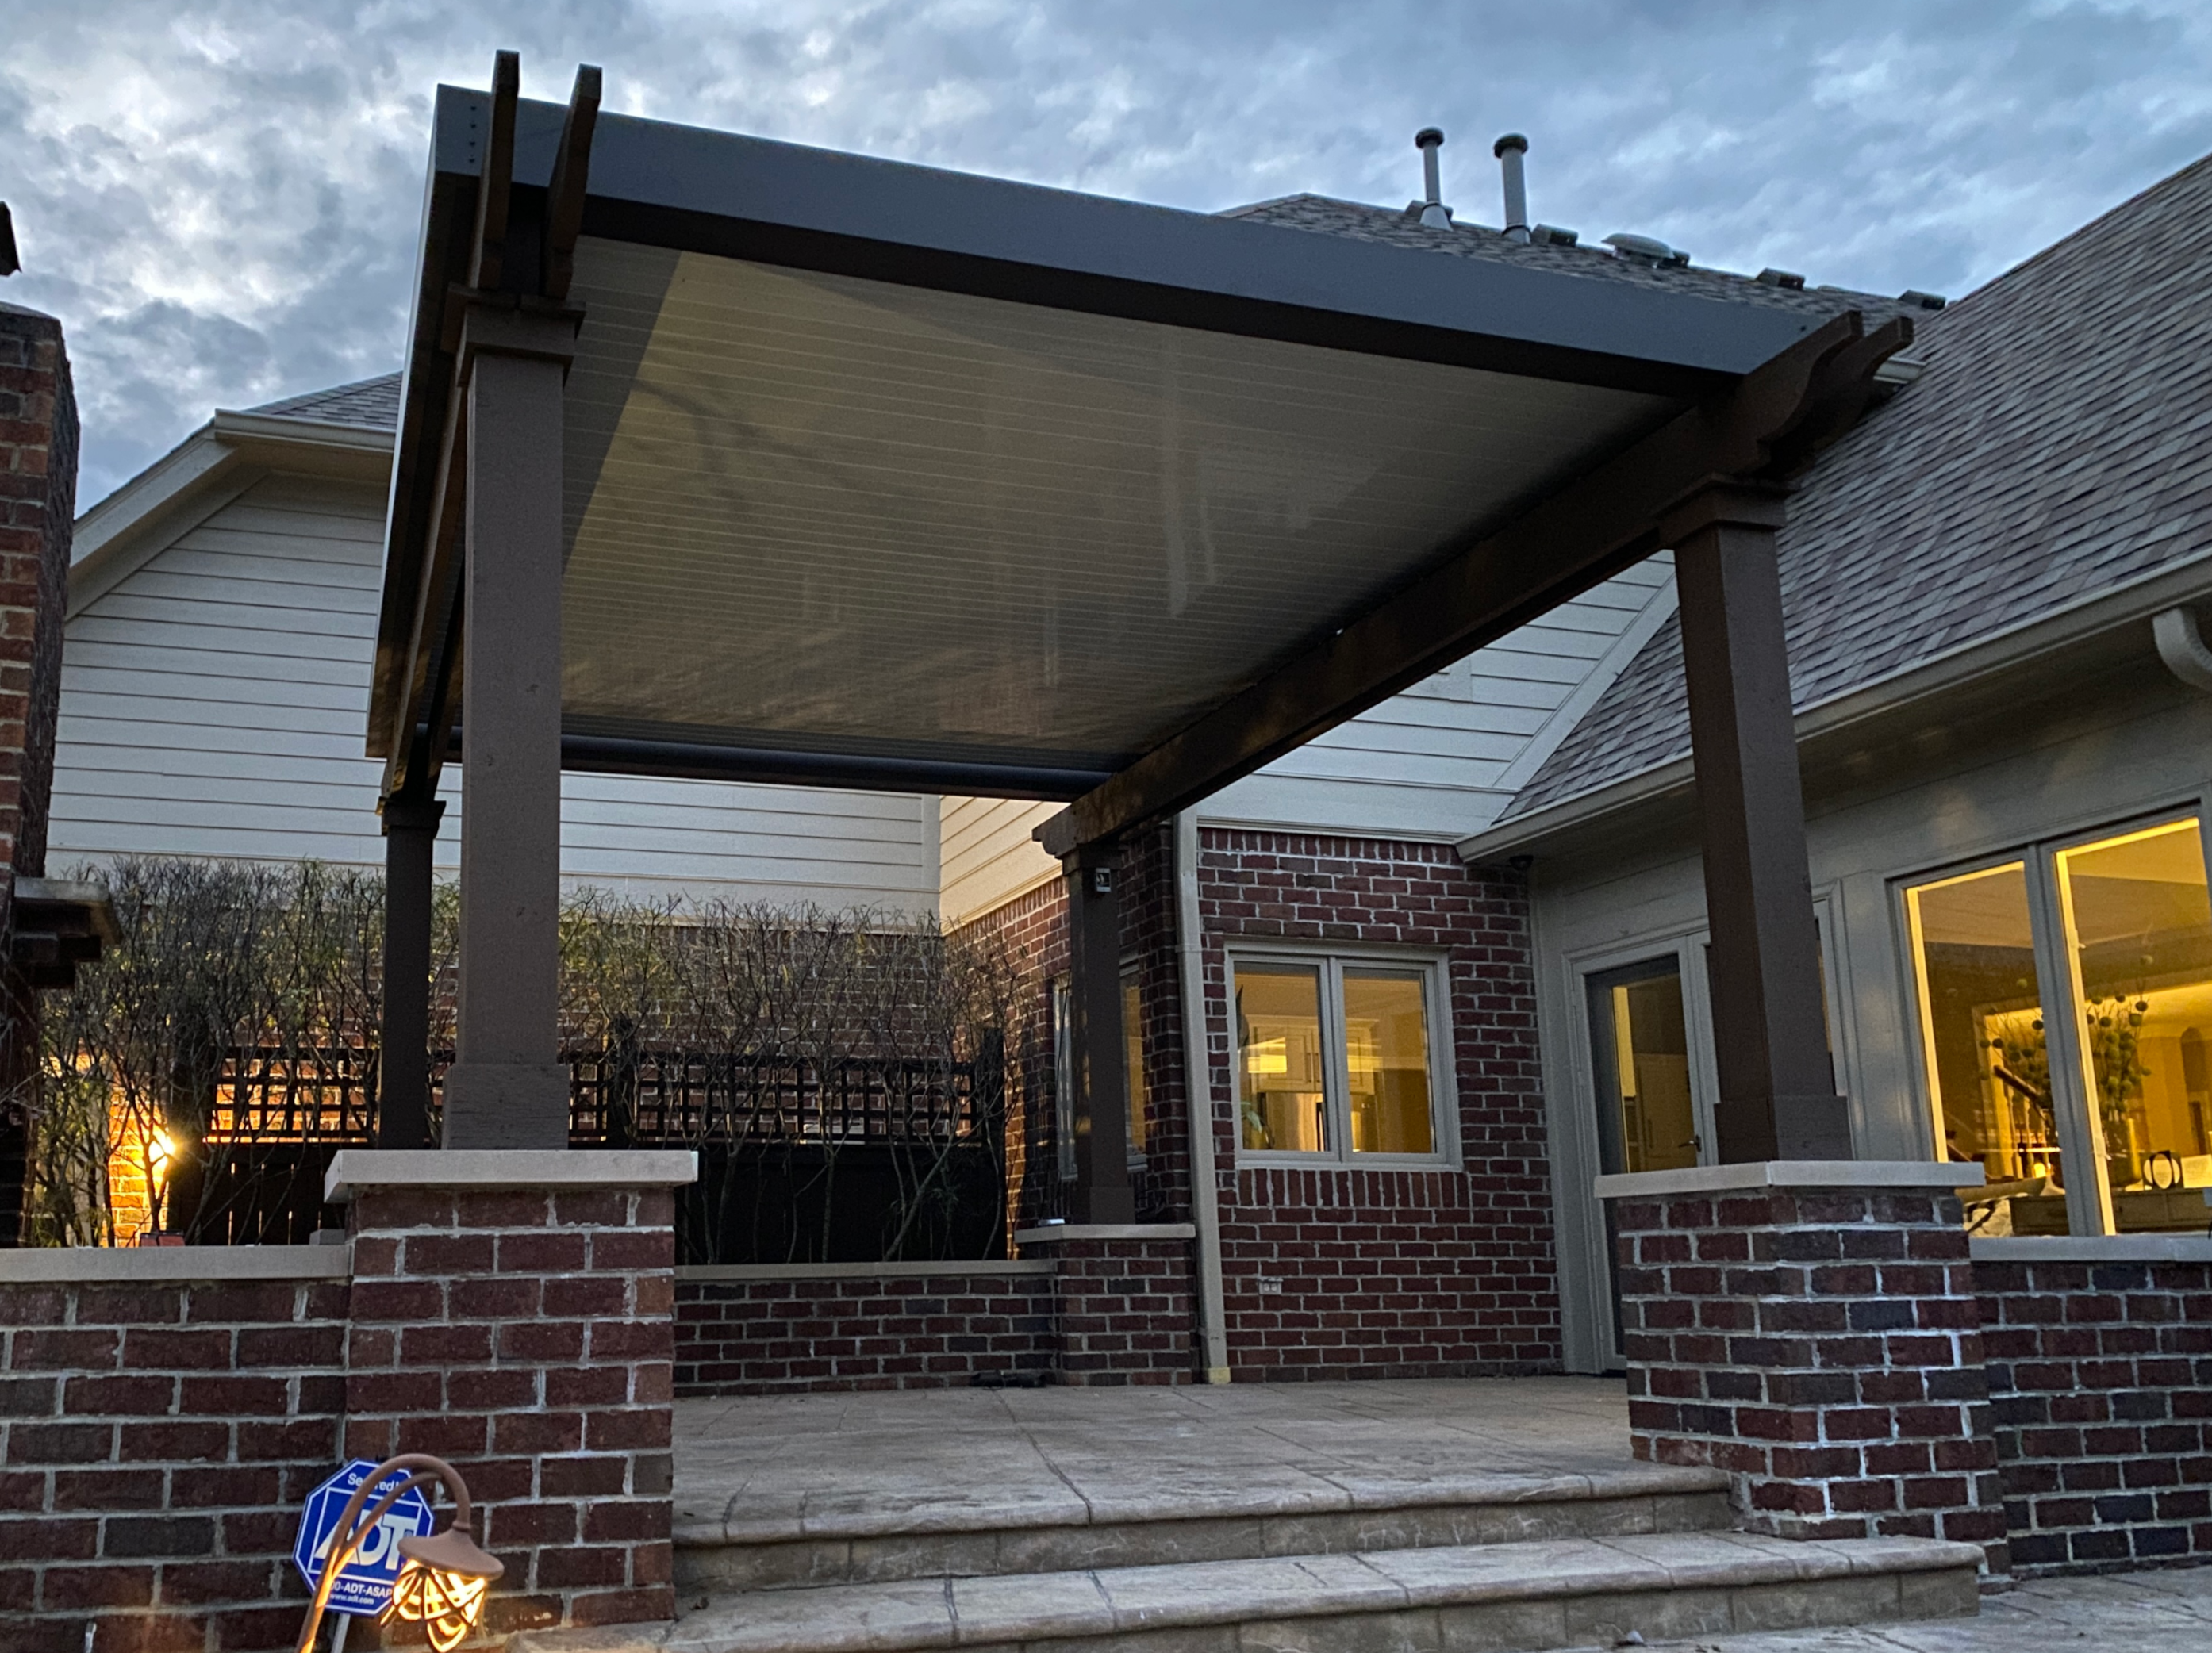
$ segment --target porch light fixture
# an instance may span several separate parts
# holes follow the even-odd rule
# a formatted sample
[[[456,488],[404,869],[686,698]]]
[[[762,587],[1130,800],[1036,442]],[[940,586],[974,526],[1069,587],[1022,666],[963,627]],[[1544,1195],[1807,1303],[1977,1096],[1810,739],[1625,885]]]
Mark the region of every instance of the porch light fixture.
[[[309,1653],[337,1578],[359,1547],[401,1496],[429,1480],[441,1481],[454,1501],[454,1516],[445,1532],[402,1537],[397,1546],[403,1562],[390,1600],[378,1615],[379,1623],[397,1620],[423,1623],[434,1653],[451,1653],[476,1627],[490,1584],[504,1574],[503,1564],[478,1547],[473,1539],[471,1503],[465,1480],[449,1463],[427,1454],[403,1454],[384,1462],[362,1480],[343,1511],[296,1650]],[[370,1493],[389,1475],[402,1469],[412,1473],[381,1497],[365,1518],[359,1518]]]

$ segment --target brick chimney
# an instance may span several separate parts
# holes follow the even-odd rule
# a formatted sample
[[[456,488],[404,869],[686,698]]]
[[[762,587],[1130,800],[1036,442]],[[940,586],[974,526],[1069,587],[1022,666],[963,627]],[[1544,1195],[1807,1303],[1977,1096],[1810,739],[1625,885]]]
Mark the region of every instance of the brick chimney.
[[[17,881],[44,878],[78,452],[79,422],[61,324],[51,317],[0,301],[0,1247],[17,1243],[33,1088],[36,1080],[38,996],[33,976],[18,966]]]

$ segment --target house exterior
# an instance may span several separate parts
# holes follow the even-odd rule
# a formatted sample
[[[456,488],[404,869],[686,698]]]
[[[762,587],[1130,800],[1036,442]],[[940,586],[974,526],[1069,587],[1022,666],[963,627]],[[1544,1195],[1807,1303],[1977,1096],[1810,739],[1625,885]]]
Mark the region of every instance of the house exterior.
[[[1506,857],[1467,863],[1453,848],[1504,815],[1663,632],[1675,601],[1668,556],[1661,553],[1224,790],[1127,856],[1124,1014],[1132,1051],[1132,1165],[1145,1217],[1218,1228],[1209,1365],[1241,1377],[1429,1374],[1554,1369],[1571,1355],[1560,1328],[1591,1316],[1561,1301],[1554,1207],[1565,1196],[1548,1136],[1527,879]],[[223,414],[82,518],[72,570],[52,836],[58,866],[139,854],[381,865],[377,763],[362,755],[398,389],[397,375]],[[1003,934],[1030,975],[1012,1043],[1017,1202],[1030,1221],[1058,1216],[1070,1122],[1059,1117],[1066,896],[1060,867],[1030,836],[1056,806],[1001,800],[571,773],[562,777],[563,879],[651,898],[869,908]],[[1561,232],[1525,245],[1470,225],[1437,230],[1407,213],[1302,196],[1237,210],[1254,221],[1479,258],[1500,258],[1814,312],[1921,312],[1921,301],[1813,292],[1773,271],[1756,281],[1577,245]],[[1185,1099],[1194,1082],[1212,1091],[1213,1210],[1202,1209]],[[1197,1061],[1184,1045],[1186,955],[1200,963],[1207,1032]],[[459,766],[447,771],[441,866],[458,861]]]
[[[1588,1190],[1598,1173],[1710,1160],[1714,1084],[1699,947],[1704,923],[1670,566],[1656,556],[1223,791],[1127,854],[1123,943],[1135,1175],[1144,1217],[1216,1229],[1215,1365],[1244,1378],[1618,1367],[1605,1220]],[[2203,881],[2183,852],[2205,782],[2206,704],[2160,657],[2152,621],[2199,594],[2209,540],[2198,378],[2208,301],[2190,257],[2212,186],[2202,165],[2172,179],[1955,306],[1812,292],[1773,271],[1755,282],[1550,241],[1514,254],[1657,282],[1723,283],[1761,300],[1912,314],[1923,342],[1884,376],[1895,396],[1817,463],[1793,502],[1784,566],[1834,1065],[1862,1158],[1979,1160],[1994,1186],[1975,1220],[2014,1233],[2179,1229],[2211,1168],[2193,965],[2177,963],[2131,1047],[2151,1078],[2098,1115],[2080,1037],[2002,1044],[2043,1004],[2112,998],[2080,912],[2100,856],[2140,857],[2178,902],[2160,945],[2192,960]],[[52,830],[57,866],[137,852],[380,864],[375,764],[360,755],[397,385],[391,378],[222,415],[79,524]],[[1027,960],[1030,983],[1010,1054],[1020,1099],[1016,1198],[1030,1221],[1059,1215],[1058,984],[1066,972],[1065,881],[1030,834],[1055,806],[1002,800],[570,774],[563,778],[563,876],[646,895],[878,908],[1001,933]],[[1262,221],[1480,257],[1502,256],[1493,232],[1429,229],[1401,213],[1302,196],[1241,210]],[[1972,1000],[1972,1026],[1939,1022],[1958,948],[2039,979],[2025,1000]],[[2092,1127],[2136,1131],[2099,1178],[2068,1178]],[[1193,1141],[1185,1097],[1210,1090],[1210,1147]]]
[[[1823,455],[1798,492],[1781,539],[1782,575],[1832,1061],[1861,1159],[1954,1161],[1987,1176],[1967,1214],[1980,1235],[2203,1235],[2212,1171],[2203,1038],[2212,1032],[2212,926],[2202,845],[2212,765],[2212,675],[2189,607],[2212,591],[2212,289],[2199,251],[2212,215],[2212,161],[2197,162],[1919,324],[1920,378]],[[1605,1220],[1588,1190],[1598,1174],[1710,1161],[1715,1085],[1702,954],[1705,933],[1678,629],[1669,620],[1607,687],[1494,823],[1460,844],[1470,866],[1527,869],[1568,1365],[1589,1371],[1618,1365]]]

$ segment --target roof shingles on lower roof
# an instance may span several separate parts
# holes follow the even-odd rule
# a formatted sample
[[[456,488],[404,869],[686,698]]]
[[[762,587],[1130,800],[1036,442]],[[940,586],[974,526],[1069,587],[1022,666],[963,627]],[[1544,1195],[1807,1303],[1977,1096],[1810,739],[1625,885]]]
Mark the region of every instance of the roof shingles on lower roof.
[[[1802,711],[2212,551],[2212,156],[2185,168],[1944,311],[1918,321],[1923,375],[1825,453],[1804,481],[1780,538],[1781,574],[1796,707]],[[1690,751],[1679,629],[1672,620],[1654,636],[1516,798],[1503,824],[1669,764]]]
[[[400,375],[396,372],[286,398],[244,410],[260,416],[385,431],[396,430],[400,389]]]
[[[1218,215],[1468,257],[1513,263],[1546,270],[1825,316],[1857,308],[1876,324],[1895,313],[1921,314],[1922,304],[1827,288],[1790,288],[1725,271],[1617,257],[1607,248],[1510,241],[1502,233],[1469,224],[1431,229],[1401,210],[1302,193],[1230,209]]]

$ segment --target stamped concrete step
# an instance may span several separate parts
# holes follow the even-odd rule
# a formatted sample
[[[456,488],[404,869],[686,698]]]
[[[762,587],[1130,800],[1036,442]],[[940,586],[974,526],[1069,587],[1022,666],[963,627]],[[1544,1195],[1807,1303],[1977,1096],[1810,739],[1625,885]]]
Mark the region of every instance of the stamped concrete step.
[[[755,1592],[714,1600],[665,1626],[523,1633],[511,1639],[513,1653],[907,1653],[915,1650],[1053,1653],[1342,1653],[1380,1648],[1407,1653],[1496,1653],[1613,1644],[1634,1631],[1649,1639],[1966,1616],[1978,1611],[1978,1547],[1914,1539],[1791,1541],[1733,1533],[1671,1533],[1207,1562]]]
[[[840,1507],[782,1519],[678,1520],[675,1529],[677,1584],[684,1595],[957,1577],[980,1577],[1509,1543],[1543,1539],[1715,1530],[1729,1525],[1726,1475],[1717,1470],[1626,1464],[1615,1470],[1589,1474],[1341,1477],[1334,1485],[1249,1489],[1149,1486],[1141,1495],[1074,1499],[1049,1506],[945,1497],[903,1507]]]

